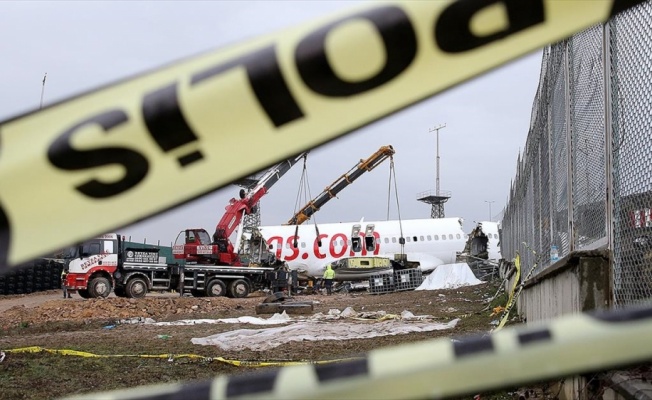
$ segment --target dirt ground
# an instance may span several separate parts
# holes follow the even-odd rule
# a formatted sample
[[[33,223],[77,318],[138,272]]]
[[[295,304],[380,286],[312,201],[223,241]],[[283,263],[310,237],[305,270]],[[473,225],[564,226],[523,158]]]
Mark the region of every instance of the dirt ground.
[[[373,349],[439,337],[455,337],[486,332],[492,328],[491,310],[485,311],[487,300],[495,294],[497,286],[488,283],[476,286],[432,291],[409,291],[378,295],[356,292],[346,294],[297,296],[293,300],[313,303],[313,313],[326,313],[330,310],[350,307],[359,312],[383,311],[392,314],[399,314],[405,310],[417,315],[430,315],[443,324],[459,317],[458,325],[450,330],[423,332],[363,339],[293,343],[261,352],[250,350],[224,351],[212,346],[199,346],[191,343],[191,338],[209,336],[217,333],[255,327],[249,324],[208,324],[188,326],[167,326],[120,324],[120,320],[139,317],[163,321],[186,319],[207,319],[255,316],[255,308],[264,298],[264,294],[253,294],[244,299],[180,297],[175,293],[151,294],[142,299],[109,298],[84,300],[74,295],[73,299],[63,299],[60,290],[0,298],[0,348],[7,354],[0,364],[0,399],[51,399],[73,394],[86,393],[157,383],[206,379],[222,374],[238,374],[247,369],[212,360],[137,358],[90,358],[47,353],[22,353],[6,351],[35,345],[49,349],[82,351],[102,355],[187,354],[247,361],[292,360],[323,360],[359,356]],[[257,315],[266,318],[271,315]]]

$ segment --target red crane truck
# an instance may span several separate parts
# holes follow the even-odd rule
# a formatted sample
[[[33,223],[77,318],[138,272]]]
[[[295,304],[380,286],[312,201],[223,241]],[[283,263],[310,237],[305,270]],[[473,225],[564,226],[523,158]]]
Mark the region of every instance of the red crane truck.
[[[280,178],[307,153],[302,154],[277,164],[264,174],[250,191],[240,190],[240,199],[231,199],[225,213],[219,222],[212,239],[205,229],[188,229],[180,233],[173,248],[174,258],[186,261],[184,265],[168,264],[159,255],[157,249],[127,248],[119,234],[114,233],[103,235],[67,249],[64,255],[66,275],[65,285],[69,292],[76,292],[83,298],[107,297],[113,290],[117,296],[136,298],[145,296],[150,290],[163,290],[178,289],[180,293],[189,292],[194,296],[227,296],[237,298],[245,297],[253,290],[268,286],[277,263],[274,259],[261,260],[256,264],[243,265],[229,238],[241,224],[244,215],[254,212],[259,201]]]
[[[243,216],[254,212],[260,200],[279,179],[293,166],[301,159],[305,157],[308,153],[301,153],[300,155],[284,161],[271,168],[259,179],[254,187],[248,191],[241,189],[239,199],[232,198],[227,206],[226,211],[218,223],[212,238],[204,228],[192,228],[180,232],[172,249],[175,259],[185,260],[186,265],[193,264],[231,266],[241,266],[242,262],[236,251],[240,237],[240,232],[238,232],[235,245],[231,242],[230,237],[237,229],[242,227]]]

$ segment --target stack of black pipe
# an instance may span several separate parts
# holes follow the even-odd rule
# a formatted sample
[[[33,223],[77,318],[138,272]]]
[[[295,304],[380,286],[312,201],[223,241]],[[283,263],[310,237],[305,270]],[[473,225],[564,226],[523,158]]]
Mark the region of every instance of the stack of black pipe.
[[[42,291],[61,288],[61,275],[63,264],[57,260],[49,259],[38,259],[31,262],[8,270],[0,275],[0,295],[6,295],[27,294]]]

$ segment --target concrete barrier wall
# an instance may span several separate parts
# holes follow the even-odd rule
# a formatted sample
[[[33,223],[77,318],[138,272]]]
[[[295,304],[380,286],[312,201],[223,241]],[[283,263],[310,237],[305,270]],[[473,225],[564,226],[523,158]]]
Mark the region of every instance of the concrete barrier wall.
[[[570,314],[610,308],[612,304],[612,295],[611,272],[609,260],[609,253],[605,251],[584,251],[571,253],[557,262],[549,268],[535,276],[523,285],[523,290],[517,301],[517,308],[519,315],[528,323],[550,320],[566,314]],[[560,399],[592,399],[595,394],[590,391],[587,382],[591,381],[591,377],[577,376],[559,382],[553,392],[559,392]],[[509,294],[517,275],[506,267],[505,272],[509,278],[506,289]]]
[[[517,303],[519,314],[529,322],[550,320],[562,315],[610,308],[612,301],[611,273],[608,259],[609,255],[607,251],[581,251],[572,253],[561,259],[551,267],[526,282]]]

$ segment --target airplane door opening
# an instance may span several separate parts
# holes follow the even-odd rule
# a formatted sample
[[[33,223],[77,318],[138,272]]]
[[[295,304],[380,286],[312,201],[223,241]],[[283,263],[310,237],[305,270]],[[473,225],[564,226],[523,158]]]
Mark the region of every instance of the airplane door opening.
[[[351,237],[351,241],[352,251],[356,253],[362,251],[362,242],[359,232],[360,234],[361,225],[357,224],[355,224],[352,228]]]
[[[370,224],[366,226],[365,237],[365,246],[366,250],[372,252],[375,250],[376,244],[376,239],[374,235],[374,231],[375,227],[374,224]]]

